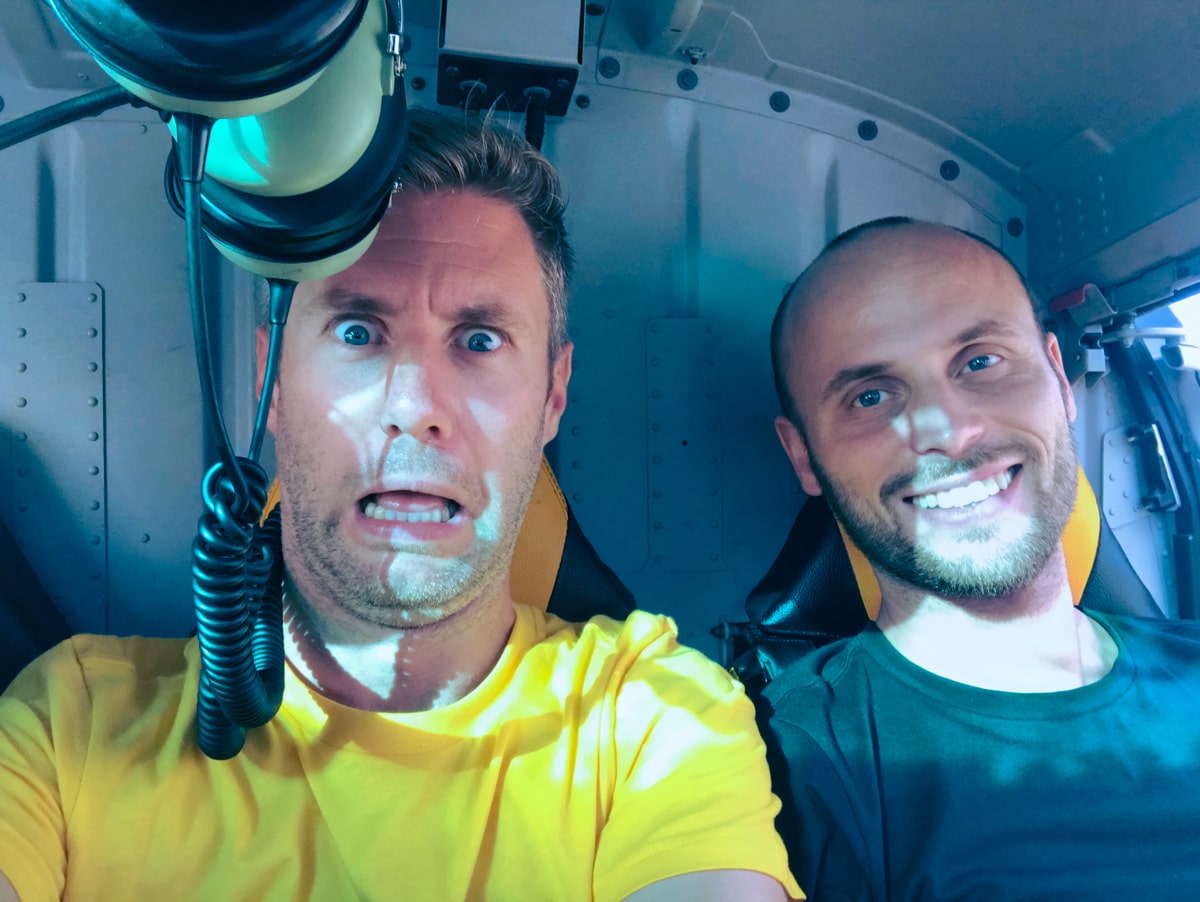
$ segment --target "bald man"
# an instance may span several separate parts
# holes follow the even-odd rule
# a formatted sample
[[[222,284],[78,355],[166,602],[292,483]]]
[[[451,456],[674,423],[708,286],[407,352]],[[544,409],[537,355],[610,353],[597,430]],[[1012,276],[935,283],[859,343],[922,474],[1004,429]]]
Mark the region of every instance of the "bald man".
[[[1086,614],[1073,604],[1060,538],[1075,498],[1077,464],[1071,428],[1076,408],[1056,338],[1042,330],[1026,283],[1008,260],[983,240],[941,225],[892,217],[863,225],[837,238],[789,289],[772,326],[772,356],[784,415],[776,419],[777,433],[806,492],[825,496],[838,520],[870,560],[883,594],[878,619],[864,633],[809,653],[767,687],[765,703],[783,833],[794,873],[812,899],[1200,899],[1200,624]]]

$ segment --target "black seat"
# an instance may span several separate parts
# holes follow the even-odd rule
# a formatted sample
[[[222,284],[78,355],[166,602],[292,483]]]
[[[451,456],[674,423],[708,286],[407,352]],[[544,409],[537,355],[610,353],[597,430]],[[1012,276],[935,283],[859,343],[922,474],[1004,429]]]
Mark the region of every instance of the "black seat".
[[[0,692],[35,657],[69,635],[69,627],[37,578],[6,524],[0,519]]]

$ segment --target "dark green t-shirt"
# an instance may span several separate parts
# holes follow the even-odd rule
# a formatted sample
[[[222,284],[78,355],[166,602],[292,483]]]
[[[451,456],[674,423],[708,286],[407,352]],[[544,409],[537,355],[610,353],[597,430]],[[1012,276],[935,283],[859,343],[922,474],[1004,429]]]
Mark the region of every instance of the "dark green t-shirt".
[[[779,822],[795,875],[811,900],[1200,899],[1200,623],[1090,615],[1115,638],[1119,655],[1110,673],[1092,685],[1063,692],[1019,693],[982,690],[935,676],[908,662],[876,628],[810,653],[767,687],[762,707],[776,788],[784,803]]]

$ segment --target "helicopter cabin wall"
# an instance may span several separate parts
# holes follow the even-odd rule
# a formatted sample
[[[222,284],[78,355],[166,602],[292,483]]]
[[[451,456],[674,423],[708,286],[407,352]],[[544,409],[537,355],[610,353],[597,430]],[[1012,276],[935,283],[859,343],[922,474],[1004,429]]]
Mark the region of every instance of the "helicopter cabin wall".
[[[562,172],[569,196],[568,225],[578,260],[569,313],[576,367],[561,431],[547,452],[585,532],[644,607],[675,615],[684,640],[716,655],[711,629],[723,618],[741,619],[745,596],[775,555],[803,498],[773,432],[775,402],[767,346],[768,324],[785,287],[837,232],[873,217],[901,214],[943,221],[981,234],[1025,265],[1025,243],[1004,227],[1025,208],[997,184],[940,146],[856,109],[795,91],[784,95],[763,79],[715,69],[686,80],[669,61],[606,51],[604,65],[590,46],[568,115],[548,122],[544,150]],[[207,459],[186,293],[183,228],[163,199],[161,175],[169,133],[151,112],[126,108],[62,128],[0,154],[6,220],[0,240],[0,294],[5,312],[0,340],[0,405],[5,471],[0,477],[0,508],[54,599],[74,629],[181,635],[191,628],[188,551],[199,509],[199,482]],[[252,279],[221,261],[207,260],[209,286],[223,303],[218,333],[226,417],[238,451],[248,443],[253,404]],[[69,96],[68,86],[35,87],[11,65],[0,72],[6,114],[20,115]],[[408,82],[411,104],[433,104],[436,39],[414,28]]]

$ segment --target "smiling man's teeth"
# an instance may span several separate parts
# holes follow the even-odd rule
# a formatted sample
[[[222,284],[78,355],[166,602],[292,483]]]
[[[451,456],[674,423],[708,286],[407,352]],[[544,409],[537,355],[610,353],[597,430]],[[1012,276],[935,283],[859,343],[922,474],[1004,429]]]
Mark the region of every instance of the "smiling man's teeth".
[[[448,522],[452,515],[448,505],[443,505],[435,509],[420,511],[401,511],[384,507],[373,501],[369,501],[363,505],[363,513],[367,518],[397,522],[416,523],[441,523]]]
[[[946,491],[916,496],[912,500],[916,507],[924,509],[950,509],[963,507],[980,502],[998,493],[1008,487],[1012,480],[1012,470],[1007,470],[998,476]]]

